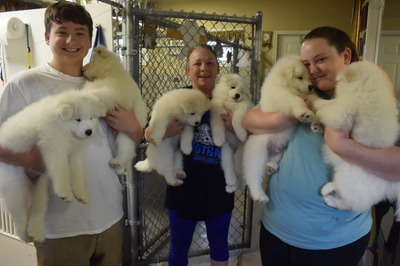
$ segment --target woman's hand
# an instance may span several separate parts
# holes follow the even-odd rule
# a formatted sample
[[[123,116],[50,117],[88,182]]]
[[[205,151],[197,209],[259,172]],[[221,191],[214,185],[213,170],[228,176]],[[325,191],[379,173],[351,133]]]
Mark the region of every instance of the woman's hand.
[[[177,135],[182,133],[184,129],[185,126],[184,123],[183,123],[177,119],[174,119],[168,126],[164,135],[164,138],[168,138],[173,137]]]
[[[184,129],[184,123],[183,123],[177,119],[173,119],[175,120],[171,121],[166,130],[163,139],[173,137],[177,135],[182,133]],[[145,136],[146,141],[152,143],[153,141],[150,136],[151,130],[151,126],[150,126],[145,129],[144,137]]]
[[[135,143],[139,143],[142,137],[142,127],[139,123],[133,110],[128,110],[121,107],[115,107],[114,110],[108,112],[105,118],[106,123],[112,128],[120,132],[126,133],[131,139],[135,141]]]
[[[232,120],[233,114],[232,110],[224,106],[224,108],[226,112],[226,114],[221,114],[220,116],[224,123],[225,128],[229,131],[233,133],[235,133],[232,125]]]

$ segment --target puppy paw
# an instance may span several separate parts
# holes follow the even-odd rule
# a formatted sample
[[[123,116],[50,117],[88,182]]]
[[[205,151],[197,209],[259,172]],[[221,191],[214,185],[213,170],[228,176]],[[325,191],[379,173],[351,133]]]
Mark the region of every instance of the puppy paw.
[[[68,202],[74,201],[75,199],[75,197],[70,188],[60,188],[54,187],[54,191],[57,196],[64,200]]]
[[[225,189],[227,193],[232,193],[238,189],[239,184],[237,183],[236,183],[232,185],[226,185]]]
[[[248,135],[246,130],[235,130],[235,133],[237,137],[241,142],[245,142],[247,139]]]
[[[251,184],[248,184],[249,189],[250,193],[251,196],[254,201],[257,201],[261,203],[267,203],[269,200],[268,196],[265,193],[262,187],[254,184],[249,183]]]
[[[321,122],[313,121],[311,124],[311,130],[315,133],[316,133],[320,134],[324,132],[324,126]]]
[[[305,123],[310,122],[314,119],[315,115],[314,114],[311,110],[307,110],[307,111],[301,113],[297,116],[296,117],[299,121]]]
[[[73,192],[75,199],[81,203],[86,204],[89,202],[88,197],[86,190],[81,190],[83,191],[75,191]]]
[[[253,200],[261,203],[268,203],[269,201],[269,197],[264,193],[257,195],[252,195]]]
[[[183,184],[183,180],[179,179],[175,177],[165,177],[166,181],[169,184],[167,185],[174,186],[179,186]]]
[[[338,198],[335,198],[337,197],[330,195],[328,195],[323,197],[324,201],[326,204],[327,205],[333,208],[340,209],[345,209],[347,208],[339,207],[342,205],[338,204]]]
[[[29,237],[29,240],[35,242],[42,242],[45,240],[44,225],[44,221],[38,218],[34,218],[29,220],[27,228],[27,233]]]
[[[109,165],[116,170],[117,174],[120,175],[126,174],[126,167],[125,169],[124,165],[119,157],[115,157],[109,161]]]
[[[330,182],[328,183],[322,187],[321,192],[322,195],[325,203],[329,206],[335,208],[339,208],[341,204],[339,204],[340,199],[338,197],[334,183]]]
[[[192,151],[192,147],[191,144],[189,145],[185,145],[181,146],[181,150],[185,155],[189,155]]]
[[[276,163],[272,162],[267,162],[265,165],[265,174],[268,176],[274,173],[275,173],[278,168],[278,165]]]
[[[223,134],[219,135],[218,134],[214,136],[213,135],[213,140],[215,145],[219,147],[223,145],[225,141],[225,135],[221,135]]]
[[[335,196],[336,194],[336,187],[334,183],[333,182],[329,182],[327,183],[323,186],[321,190],[321,194],[324,196]]]
[[[181,179],[187,178],[186,177],[186,173],[184,171],[180,170],[175,173],[176,178]]]

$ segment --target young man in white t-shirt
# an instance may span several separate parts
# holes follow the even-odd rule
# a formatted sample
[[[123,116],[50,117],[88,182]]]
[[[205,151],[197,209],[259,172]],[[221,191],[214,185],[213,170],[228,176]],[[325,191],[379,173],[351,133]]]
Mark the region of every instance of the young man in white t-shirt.
[[[135,116],[134,111],[118,108],[108,113],[91,138],[85,158],[86,176],[86,185],[89,197],[89,204],[84,204],[77,202],[66,202],[59,198],[50,190],[48,209],[45,219],[45,228],[46,240],[42,243],[35,243],[37,253],[38,265],[72,265],[76,266],[85,265],[93,265],[116,266],[120,265],[122,254],[123,223],[122,194],[121,185],[114,170],[108,166],[108,161],[113,157],[108,137],[111,133],[109,127],[128,134],[137,144],[142,136],[142,129]],[[45,13],[45,39],[53,54],[52,60],[48,63],[39,67],[16,74],[6,86],[0,102],[0,124],[8,118],[28,105],[44,97],[71,89],[80,89],[86,79],[82,75],[83,60],[91,47],[93,23],[89,13],[81,6],[72,2],[61,1],[49,6]],[[36,146],[30,153],[22,154],[14,154],[0,146],[0,161],[26,167],[30,173],[37,172],[45,168],[39,150]]]

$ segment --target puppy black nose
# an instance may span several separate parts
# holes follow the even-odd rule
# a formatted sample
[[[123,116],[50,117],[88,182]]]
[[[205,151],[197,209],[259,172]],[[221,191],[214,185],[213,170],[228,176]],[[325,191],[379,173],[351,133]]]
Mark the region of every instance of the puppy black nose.
[[[234,97],[236,100],[240,98],[242,96],[238,93],[237,92],[234,96]]]
[[[92,130],[90,129],[88,130],[86,130],[85,133],[88,137],[89,136],[92,134]]]
[[[309,85],[308,88],[310,92],[313,92],[315,88],[313,85]]]
[[[201,123],[200,122],[196,121],[195,124],[195,126],[197,126]]]

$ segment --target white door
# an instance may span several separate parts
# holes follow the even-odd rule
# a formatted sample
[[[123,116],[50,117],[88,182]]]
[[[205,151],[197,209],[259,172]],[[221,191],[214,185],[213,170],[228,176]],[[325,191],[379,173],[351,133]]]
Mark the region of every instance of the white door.
[[[389,33],[382,33],[381,40],[379,48],[378,65],[382,67],[391,78],[395,86],[395,90],[397,99],[400,99],[400,32],[395,32]]]
[[[300,49],[302,40],[306,34],[308,32],[306,31],[276,31],[274,34],[273,42],[274,41],[273,47],[275,47],[273,57],[274,62],[281,57],[285,55],[292,54],[300,55]]]

